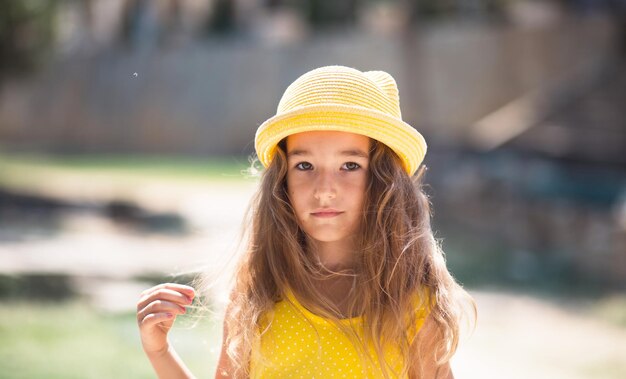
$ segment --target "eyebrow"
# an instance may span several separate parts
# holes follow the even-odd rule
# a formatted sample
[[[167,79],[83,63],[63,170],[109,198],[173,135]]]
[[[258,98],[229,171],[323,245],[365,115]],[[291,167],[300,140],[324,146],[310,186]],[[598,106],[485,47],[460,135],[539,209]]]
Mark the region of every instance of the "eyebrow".
[[[359,157],[367,159],[368,158],[368,154],[367,154],[361,150],[357,149],[349,149],[351,150],[345,150],[341,151],[338,155],[343,156],[352,156]],[[300,149],[295,149],[287,153],[288,158],[289,157],[294,156],[304,156],[311,155],[311,154],[308,150]]]

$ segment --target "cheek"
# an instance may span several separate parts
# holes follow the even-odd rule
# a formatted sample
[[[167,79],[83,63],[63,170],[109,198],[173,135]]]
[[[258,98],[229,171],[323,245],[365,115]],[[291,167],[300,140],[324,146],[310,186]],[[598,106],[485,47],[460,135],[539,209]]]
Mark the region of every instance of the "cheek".
[[[298,177],[287,180],[286,185],[288,193],[292,196],[304,194],[312,188],[312,184],[310,180],[305,178],[296,178]]]
[[[299,213],[300,209],[305,205],[306,192],[305,194],[306,189],[292,183],[292,185],[287,187],[287,192],[289,200],[296,213]]]
[[[354,200],[355,201],[362,201],[365,195],[366,187],[366,183],[365,179],[350,184],[347,188],[347,192],[349,192]]]
[[[368,211],[367,210],[365,204],[366,196],[367,198],[365,191],[365,186],[359,188],[356,192],[354,196],[353,205],[354,209],[357,213],[357,216],[360,221],[363,214],[363,213]]]

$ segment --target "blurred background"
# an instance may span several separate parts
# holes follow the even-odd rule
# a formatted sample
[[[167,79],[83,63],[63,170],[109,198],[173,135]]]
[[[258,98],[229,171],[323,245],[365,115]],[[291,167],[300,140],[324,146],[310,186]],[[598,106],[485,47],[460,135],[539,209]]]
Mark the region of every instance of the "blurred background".
[[[463,338],[452,364],[458,378],[625,378],[626,369],[626,0],[7,0],[0,7],[0,378],[153,378],[153,371],[142,351],[135,319],[135,307],[141,291],[161,282],[191,283],[201,271],[210,273],[216,283],[205,296],[215,313],[201,317],[179,316],[169,339],[198,377],[212,377],[220,345],[222,309],[244,211],[258,182],[247,174],[256,127],[273,115],[283,90],[302,73],[322,65],[341,64],[364,70],[386,70],[398,80],[403,119],[418,129],[428,141],[426,184],[433,206],[435,236],[442,241],[450,270],[475,298],[479,308],[478,328]]]

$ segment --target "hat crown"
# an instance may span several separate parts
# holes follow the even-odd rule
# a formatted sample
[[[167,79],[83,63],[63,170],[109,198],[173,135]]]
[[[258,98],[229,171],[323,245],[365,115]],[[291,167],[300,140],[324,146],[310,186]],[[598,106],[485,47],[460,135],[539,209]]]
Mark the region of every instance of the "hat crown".
[[[278,105],[277,114],[282,113],[309,106],[320,105],[342,105],[355,106],[384,113],[397,118],[401,119],[398,87],[392,76],[383,71],[374,71],[362,72],[352,68],[341,66],[326,66],[308,72],[296,79],[285,91]]]
[[[422,135],[414,128],[401,119],[398,88],[396,82],[391,75],[383,71],[372,71],[362,72],[353,68],[342,66],[326,66],[305,73],[288,86],[279,103],[276,115],[266,120],[259,126],[255,135],[255,149],[260,160],[265,167],[269,166],[282,140],[291,135],[311,131],[336,131],[360,134],[381,142],[397,154],[408,174],[413,175],[423,160],[427,149],[427,145]]]

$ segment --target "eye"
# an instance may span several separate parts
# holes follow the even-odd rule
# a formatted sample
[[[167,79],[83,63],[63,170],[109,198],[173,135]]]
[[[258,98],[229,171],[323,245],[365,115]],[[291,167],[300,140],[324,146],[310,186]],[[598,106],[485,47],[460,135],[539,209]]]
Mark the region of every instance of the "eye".
[[[354,171],[360,168],[361,166],[358,164],[354,162],[346,162],[344,166],[346,166],[346,169],[349,171]]]
[[[295,168],[296,168],[300,170],[307,170],[311,168],[313,166],[308,162],[301,162],[297,164],[296,163]]]
[[[355,171],[362,167],[358,164],[354,162],[347,162],[342,166],[345,170],[350,171]],[[302,171],[307,170],[311,170],[313,166],[308,162],[299,162],[301,163],[297,163],[294,167],[299,170]]]

